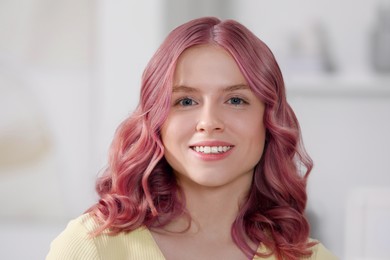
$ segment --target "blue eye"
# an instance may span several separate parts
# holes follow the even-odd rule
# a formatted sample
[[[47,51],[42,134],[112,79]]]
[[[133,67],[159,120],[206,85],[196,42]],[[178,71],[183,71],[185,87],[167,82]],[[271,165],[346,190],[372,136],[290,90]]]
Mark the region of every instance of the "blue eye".
[[[182,106],[191,106],[196,104],[196,103],[193,99],[189,98],[183,98],[179,100],[178,100],[177,104],[181,105]]]
[[[237,97],[232,97],[234,98],[230,98],[228,101],[228,103],[234,105],[239,105],[247,103],[241,98]]]

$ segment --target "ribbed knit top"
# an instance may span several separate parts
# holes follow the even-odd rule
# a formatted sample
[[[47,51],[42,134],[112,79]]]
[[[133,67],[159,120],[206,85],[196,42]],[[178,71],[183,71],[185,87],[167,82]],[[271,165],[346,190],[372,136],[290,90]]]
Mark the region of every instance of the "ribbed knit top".
[[[155,241],[150,231],[146,227],[141,227],[131,232],[122,232],[114,236],[104,234],[94,237],[90,237],[90,232],[95,229],[97,225],[93,218],[89,214],[85,214],[69,222],[65,230],[51,243],[50,250],[45,260],[124,260],[165,260],[165,258]],[[313,254],[310,260],[333,260],[337,259],[320,243],[313,248]],[[275,259],[272,255],[268,260],[273,260]]]

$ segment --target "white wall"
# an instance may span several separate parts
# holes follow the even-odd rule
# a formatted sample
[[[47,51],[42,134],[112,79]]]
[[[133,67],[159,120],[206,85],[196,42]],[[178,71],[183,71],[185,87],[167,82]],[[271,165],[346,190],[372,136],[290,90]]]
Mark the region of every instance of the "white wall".
[[[339,1],[335,0],[313,1],[306,0],[290,1],[264,1],[244,0],[236,2],[237,17],[271,47],[280,63],[285,76],[290,101],[297,114],[302,126],[304,140],[308,150],[316,163],[309,180],[309,196],[308,211],[313,223],[313,236],[321,240],[326,246],[343,259],[346,259],[346,236],[347,224],[355,219],[346,219],[348,195],[363,187],[390,187],[390,165],[388,148],[390,144],[390,78],[375,74],[370,65],[370,45],[372,29],[376,21],[377,4],[387,2],[370,0],[354,1]],[[291,46],[293,37],[298,37],[308,54],[315,54],[316,35],[313,29],[315,24],[322,24],[326,30],[329,52],[337,70],[331,74],[318,69],[318,56],[311,56],[312,60],[292,60]],[[355,255],[363,258],[371,255]],[[353,227],[358,230],[367,227]]]
[[[354,193],[356,189],[364,187],[372,188],[379,187],[385,188],[390,186],[390,165],[388,148],[390,144],[390,139],[387,135],[390,131],[390,123],[384,119],[390,117],[390,89],[376,94],[367,94],[367,92],[373,93],[381,86],[367,85],[367,91],[358,96],[354,90],[342,94],[336,89],[324,89],[325,95],[323,92],[307,94],[303,92],[290,91],[290,101],[301,123],[305,144],[315,163],[315,167],[310,176],[308,189],[309,193],[308,208],[313,226],[313,237],[319,239],[334,252],[341,257],[345,252],[345,237],[350,234],[345,233],[347,224],[355,218],[361,216],[350,216],[349,220],[346,217],[347,199],[350,194]],[[365,227],[355,227],[354,232]],[[346,88],[342,84],[339,88]]]
[[[375,21],[376,1],[312,1],[306,0],[292,1],[245,1],[233,1],[233,7],[223,9],[235,11],[226,14],[241,21],[251,29],[273,49],[285,72],[290,101],[296,111],[301,122],[306,145],[315,162],[315,166],[309,184],[309,211],[313,225],[313,236],[321,240],[330,249],[340,257],[344,256],[345,250],[346,202],[349,192],[361,186],[390,186],[390,181],[387,174],[390,170],[387,147],[390,143],[390,139],[387,134],[390,128],[390,122],[384,119],[390,117],[390,93],[386,88],[390,83],[388,79],[380,80],[372,71],[369,64],[369,51],[370,31]],[[127,87],[138,80],[142,69],[162,38],[158,32],[172,26],[168,23],[162,22],[155,35],[147,33],[141,36],[144,41],[137,49],[147,50],[148,55],[136,56],[130,48],[122,47],[126,43],[130,44],[128,36],[119,33],[111,34],[105,33],[107,24],[121,29],[127,18],[123,9],[115,12],[116,19],[101,21],[105,22],[99,26],[103,33],[100,42],[105,44],[99,52],[101,58],[112,57],[97,64],[104,64],[101,75],[105,84],[102,91],[107,93],[105,111],[102,115],[107,117],[101,122],[110,122],[105,126],[100,139],[103,148],[108,141],[113,129],[123,116],[125,111],[135,103],[134,93],[138,93],[138,85],[133,88]],[[292,37],[301,37],[309,42],[302,42],[307,49],[313,48],[313,54],[319,46],[315,46],[316,35],[313,29],[315,24],[323,25],[326,29],[330,57],[334,63],[336,71],[330,75],[318,68],[315,63],[319,57],[314,56],[312,61],[301,70],[295,67],[300,64],[291,60],[290,46]],[[172,22],[175,12],[180,12],[175,19],[190,19],[200,15],[212,15],[214,7],[211,3],[195,10],[196,14],[185,11],[163,8],[159,15],[163,20]],[[128,74],[124,68],[135,68],[138,75]],[[129,56],[139,57],[141,61],[134,63]],[[117,82],[115,88],[109,87],[111,82]],[[109,4],[104,10],[109,10],[115,5]],[[176,1],[167,1],[168,6]],[[218,16],[222,13],[214,11]],[[344,18],[348,12],[348,19]],[[132,98],[130,103],[127,97]]]
[[[147,62],[163,39],[167,26],[165,15],[171,15],[175,10],[167,9],[162,0],[138,1],[76,1],[24,0],[22,10],[18,1],[6,0],[0,2],[0,24],[2,32],[0,44],[0,74],[12,75],[16,82],[13,88],[23,89],[43,120],[50,145],[47,153],[36,164],[26,164],[16,169],[0,168],[0,197],[2,208],[0,219],[0,241],[5,247],[0,252],[0,259],[41,259],[48,248],[49,241],[63,228],[68,219],[78,215],[96,199],[93,189],[96,175],[106,162],[107,149],[117,126],[134,108],[138,100],[140,77]],[[290,101],[300,120],[306,145],[315,162],[309,185],[309,211],[315,216],[313,236],[320,238],[329,248],[342,258],[345,251],[346,202],[349,192],[360,186],[389,187],[389,136],[389,78],[378,79],[368,66],[369,40],[368,36],[374,17],[375,4],[380,0],[345,1],[329,0],[266,1],[240,0],[231,2],[234,6],[223,9],[235,11],[226,15],[237,19],[246,25],[270,46],[275,53],[285,72]],[[291,60],[291,38],[305,39],[302,43],[309,56],[319,50],[312,29],[313,22],[323,24],[327,31],[330,51],[338,71],[330,76],[317,68],[317,55],[311,61]],[[27,239],[23,242],[41,250],[18,250],[21,235]],[[197,9],[198,14],[213,15],[213,10]],[[18,202],[19,208],[15,207],[14,201]],[[5,93],[0,87],[0,96]]]
[[[49,248],[50,241],[62,231],[69,220],[83,213],[96,199],[94,188],[96,176],[105,163],[108,146],[117,125],[135,106],[138,98],[139,81],[143,68],[157,45],[159,34],[159,1],[77,1],[23,0],[23,4],[19,1],[0,1],[0,27],[2,32],[0,46],[0,94],[3,100],[10,100],[11,94],[21,106],[15,103],[1,103],[0,108],[10,111],[10,115],[1,113],[11,119],[4,124],[4,116],[0,120],[0,137],[4,137],[11,129],[27,129],[11,118],[21,115],[28,119],[34,117],[42,119],[42,131],[48,142],[46,150],[37,156],[35,162],[25,161],[11,167],[0,164],[0,200],[2,207],[0,214],[0,227],[1,259],[43,259]],[[20,137],[29,136],[29,131],[21,131]],[[25,249],[20,250],[21,243]],[[4,143],[0,143],[1,150]]]
[[[102,1],[98,1],[95,24],[96,36],[94,43],[94,75],[93,79],[94,93],[93,107],[94,112],[93,119],[94,158],[99,167],[106,162],[108,148],[115,130],[119,124],[136,106],[138,102],[140,81],[142,73],[147,63],[162,40],[162,24],[161,1],[156,0],[140,1]]]
[[[383,3],[390,4],[387,0],[358,0],[360,1],[346,0],[341,1],[333,0],[321,0],[313,1],[307,0],[285,1],[268,1],[242,0],[235,2],[236,17],[246,25],[270,46],[277,56],[284,69],[287,73],[295,69],[287,66],[287,60],[291,54],[291,45],[292,39],[297,36],[308,41],[312,41],[316,33],[312,31],[319,25],[324,26],[325,32],[329,42],[330,53],[335,60],[337,67],[341,72],[346,73],[366,72],[369,68],[369,47],[371,38],[372,28],[376,25],[378,4]],[[308,42],[304,47],[308,49],[313,47],[311,42]]]

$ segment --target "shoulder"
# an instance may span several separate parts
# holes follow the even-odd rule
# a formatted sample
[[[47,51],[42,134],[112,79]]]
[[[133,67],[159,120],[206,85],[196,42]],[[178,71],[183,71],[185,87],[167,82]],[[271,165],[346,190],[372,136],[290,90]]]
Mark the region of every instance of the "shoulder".
[[[323,244],[318,241],[315,241],[318,243],[314,246],[313,247],[313,253],[311,257],[308,259],[313,260],[338,260],[338,257],[337,257],[328,250]]]
[[[85,214],[71,221],[63,232],[52,242],[49,253],[46,260],[56,259],[91,259],[95,260],[114,259],[163,259],[161,254],[150,233],[146,228],[142,227],[130,232],[122,232],[116,235],[109,235],[107,231],[97,236],[90,236],[91,232],[99,226],[91,215]]]
[[[85,214],[69,222],[67,226],[64,231],[59,234],[52,242],[50,246],[50,251],[46,258],[47,260],[56,259],[100,259],[97,253],[97,249],[93,238],[90,237],[90,233],[95,225],[93,218],[89,214]]]
[[[317,240],[309,239],[309,242],[315,242],[315,245],[311,248],[312,254],[312,256],[300,258],[303,260],[336,260],[340,259],[338,258],[333,254],[322,244],[318,241]],[[269,249],[261,245],[258,250],[259,253],[270,253]],[[261,259],[276,260],[276,259],[275,255],[271,254],[268,258],[263,258],[255,257],[252,259]]]

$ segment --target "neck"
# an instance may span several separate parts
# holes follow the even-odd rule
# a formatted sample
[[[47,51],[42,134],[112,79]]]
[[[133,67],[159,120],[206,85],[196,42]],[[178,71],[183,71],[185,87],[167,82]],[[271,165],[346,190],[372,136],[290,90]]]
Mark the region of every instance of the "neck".
[[[189,228],[185,233],[194,235],[198,234],[201,235],[203,234],[210,238],[211,233],[217,239],[222,239],[231,240],[231,227],[238,214],[240,206],[249,191],[252,179],[252,175],[244,176],[241,180],[235,183],[221,187],[207,187],[189,184],[181,180],[179,184],[184,192],[186,203],[186,208],[191,220],[191,224]],[[188,218],[182,217],[172,222],[168,225],[168,229],[174,231],[184,231],[188,226]]]

